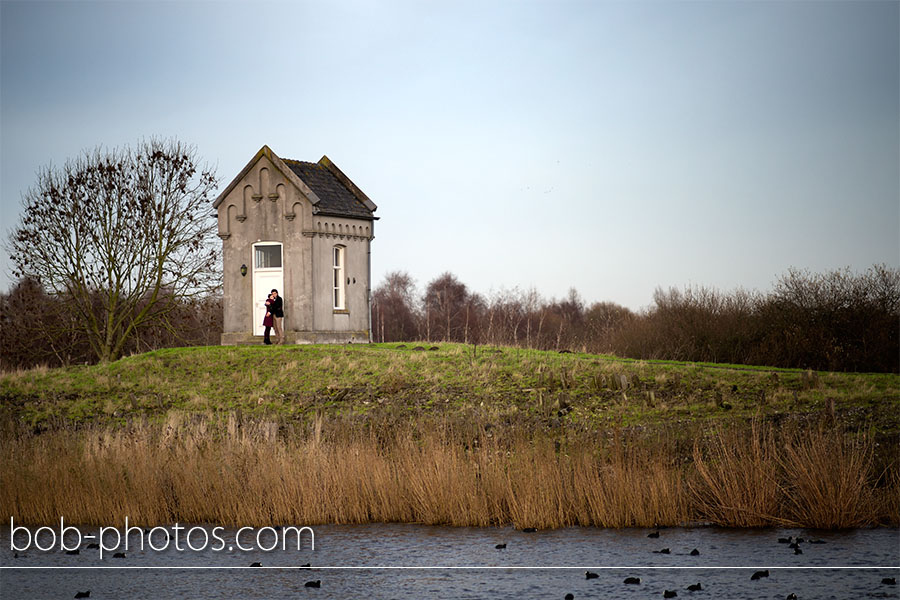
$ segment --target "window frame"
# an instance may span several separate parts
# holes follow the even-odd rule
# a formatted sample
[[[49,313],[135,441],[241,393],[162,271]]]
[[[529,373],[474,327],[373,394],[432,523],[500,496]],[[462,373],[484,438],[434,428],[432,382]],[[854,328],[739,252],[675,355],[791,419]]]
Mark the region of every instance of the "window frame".
[[[346,312],[346,284],[345,279],[346,251],[346,247],[342,245],[334,245],[332,248],[332,271],[333,281],[332,290],[333,310]]]
[[[283,244],[279,242],[257,242],[252,245],[253,251],[252,263],[254,271],[266,271],[283,270],[284,266],[284,251]],[[280,263],[278,266],[259,267],[257,262],[258,254],[263,247],[277,247]]]

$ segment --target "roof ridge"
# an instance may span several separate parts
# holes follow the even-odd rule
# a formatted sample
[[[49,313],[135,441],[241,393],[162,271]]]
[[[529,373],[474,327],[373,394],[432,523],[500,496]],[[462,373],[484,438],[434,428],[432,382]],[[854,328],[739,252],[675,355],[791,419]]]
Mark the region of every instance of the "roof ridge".
[[[286,163],[292,163],[308,165],[313,166],[322,166],[317,163],[308,161],[303,161],[295,159],[291,159],[284,158],[280,159]]]

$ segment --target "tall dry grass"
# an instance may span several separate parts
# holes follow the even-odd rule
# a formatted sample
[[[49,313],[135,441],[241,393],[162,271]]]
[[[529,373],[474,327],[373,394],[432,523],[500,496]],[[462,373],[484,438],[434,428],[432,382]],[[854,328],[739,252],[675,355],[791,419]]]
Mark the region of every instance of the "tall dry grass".
[[[874,446],[870,437],[855,438],[834,436],[819,429],[802,432],[794,443],[786,444],[779,463],[784,472],[783,493],[786,514],[794,521],[825,529],[863,526],[872,524],[875,519],[873,509],[876,505],[877,491],[872,487]]]
[[[590,452],[581,452],[574,459],[573,486],[577,501],[573,507],[579,523],[608,527],[650,526],[657,524],[678,524],[691,520],[693,516],[683,488],[684,468],[679,465],[679,458],[663,440],[655,440],[648,446],[631,447],[621,435],[616,435],[600,456]]]
[[[784,519],[779,514],[778,457],[772,429],[754,422],[749,431],[717,429],[703,445],[699,440],[692,451],[697,475],[689,480],[688,485],[698,516],[704,520],[740,527],[754,527],[770,525]]]
[[[4,451],[0,460],[0,510],[23,523],[54,523],[63,515],[69,523],[97,524],[129,522],[148,525],[178,521],[238,525],[397,522],[483,526],[513,524],[518,527],[550,528],[572,525],[615,527],[669,525],[704,520],[731,526],[754,526],[785,523],[822,527],[840,527],[878,522],[898,523],[896,464],[877,489],[870,442],[823,430],[781,438],[771,427],[756,424],[751,431],[718,429],[696,443],[693,452],[680,450],[667,435],[617,431],[602,437],[597,433],[526,432],[516,428],[432,420],[377,424],[317,419],[303,427],[231,417],[219,421],[173,415],[164,424],[137,424],[126,428],[54,432],[41,435],[2,433]]]
[[[703,449],[697,443],[693,451],[696,476],[688,481],[698,517],[704,520],[743,527],[763,526],[780,524],[832,529],[900,522],[900,482],[896,462],[880,475],[874,472],[874,441],[869,435],[847,435],[819,424],[799,431],[778,431],[755,422],[749,430],[717,429]]]

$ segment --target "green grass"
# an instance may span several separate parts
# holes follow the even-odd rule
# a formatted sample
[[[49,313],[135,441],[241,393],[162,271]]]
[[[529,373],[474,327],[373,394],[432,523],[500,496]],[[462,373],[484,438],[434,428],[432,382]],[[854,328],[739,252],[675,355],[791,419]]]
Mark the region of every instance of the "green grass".
[[[439,343],[438,350],[413,350],[416,344],[349,345],[204,347],[166,349],[124,358],[110,364],[14,372],[0,375],[0,398],[5,419],[43,430],[89,423],[111,424],[138,417],[158,420],[171,411],[206,414],[235,412],[281,419],[305,419],[313,414],[404,417],[478,414],[483,419],[523,421],[552,426],[564,423],[582,427],[651,425],[687,421],[799,415],[826,412],[832,401],[836,415],[874,427],[883,435],[900,432],[900,377],[891,374],[813,373],[797,370],[661,361],[634,361],[605,356]]]

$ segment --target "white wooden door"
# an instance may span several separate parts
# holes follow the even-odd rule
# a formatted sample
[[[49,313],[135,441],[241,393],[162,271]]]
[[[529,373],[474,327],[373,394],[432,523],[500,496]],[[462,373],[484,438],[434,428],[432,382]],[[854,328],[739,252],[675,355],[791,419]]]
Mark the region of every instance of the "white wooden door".
[[[252,318],[254,319],[253,328],[254,335],[264,335],[263,321],[266,311],[265,302],[272,289],[279,289],[279,295],[283,295],[283,269],[281,244],[272,242],[262,242],[253,245],[253,305]]]

